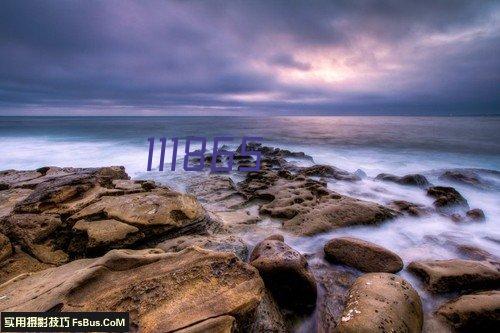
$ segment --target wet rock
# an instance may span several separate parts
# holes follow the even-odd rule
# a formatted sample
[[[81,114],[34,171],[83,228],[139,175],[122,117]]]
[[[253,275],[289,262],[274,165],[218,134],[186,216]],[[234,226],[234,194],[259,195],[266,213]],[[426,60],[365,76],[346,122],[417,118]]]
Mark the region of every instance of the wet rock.
[[[463,244],[458,244],[456,248],[457,248],[458,252],[468,259],[474,260],[478,260],[482,261],[487,260],[498,261],[498,258],[492,254],[487,251],[475,246]]]
[[[500,319],[500,290],[482,292],[468,295],[463,295],[440,306],[436,314],[442,318],[452,327],[458,331],[463,332],[493,332],[497,330]]]
[[[5,170],[0,172],[0,183],[4,184],[10,188],[20,188],[24,187],[27,188],[30,186],[25,185],[25,183],[37,178],[38,178],[44,175],[36,170],[28,171]]]
[[[370,242],[355,238],[349,237],[339,237],[331,240],[325,244],[324,249],[326,259],[332,262],[344,264],[355,268],[365,272],[382,272],[395,273],[399,271],[403,268],[403,261],[397,254],[378,245]]]
[[[47,264],[59,265],[68,261],[68,256],[66,252],[61,249],[66,242],[65,225],[57,214],[14,214],[4,219],[0,230],[11,238],[12,241],[18,244],[28,253],[40,261]]]
[[[338,324],[341,320],[342,314],[347,298],[349,289],[359,275],[358,271],[348,267],[329,264],[320,258],[312,258],[310,266],[318,285],[318,297],[314,319],[312,320],[316,322],[316,327],[315,331],[319,333],[325,333],[334,332]],[[314,331],[312,327],[306,331]]]
[[[485,216],[484,212],[480,209],[476,209],[473,209],[466,212],[466,216],[471,220],[476,221],[483,221],[485,220]]]
[[[488,190],[495,188],[494,183],[485,178],[480,175],[480,173],[484,174],[486,177],[490,176],[495,176],[500,178],[500,174],[498,171],[477,169],[451,169],[453,170],[448,170],[442,173],[439,177],[440,181],[441,180],[447,181],[480,189]]]
[[[427,195],[428,195],[436,199],[433,203],[437,210],[444,213],[447,213],[451,211],[455,208],[460,208],[468,210],[469,208],[467,201],[458,191],[451,187],[435,186],[427,189]]]
[[[377,175],[375,179],[377,180],[393,182],[402,185],[416,186],[424,188],[430,185],[430,184],[426,177],[422,175],[418,174],[412,174],[401,177],[396,176],[391,174],[382,173]]]
[[[22,251],[19,247],[15,247],[14,251],[9,257],[2,261],[0,261],[0,286],[7,281],[21,277],[31,273],[39,271],[44,270],[53,266],[41,262]]]
[[[421,278],[429,291],[437,293],[458,291],[465,290],[473,290],[495,288],[500,285],[500,273],[497,267],[486,261],[480,261],[457,259],[441,260],[418,261],[412,262],[408,267],[409,270]]]
[[[356,175],[335,167],[327,165],[315,165],[310,167],[302,168],[298,173],[307,176],[312,176],[330,178],[347,181],[357,181],[361,179]]]
[[[431,210],[431,209],[422,205],[417,204],[402,200],[396,200],[391,202],[388,206],[388,207],[397,211],[401,213],[404,213],[409,215],[418,217],[423,216],[430,214]]]
[[[369,273],[359,277],[350,289],[347,303],[342,316],[341,321],[338,326],[338,332],[342,333],[347,332],[357,333],[358,332],[401,332],[418,333],[422,331],[423,317],[422,306],[420,298],[417,293],[409,283],[397,275],[386,273]]]
[[[69,246],[69,251],[74,254],[87,255],[94,255],[105,252],[108,250],[122,248],[129,246],[144,238],[144,235],[137,227],[112,219],[90,221],[80,220],[75,223],[73,227],[73,233],[71,243]]]
[[[250,331],[253,333],[284,333],[289,332],[286,325],[285,319],[279,308],[270,293],[266,290],[261,302],[257,308],[255,316]]]
[[[84,208],[75,214],[69,217],[69,221],[88,220],[100,220],[113,219],[136,227],[147,236],[154,235],[156,236],[161,235],[172,237],[185,233],[199,231],[206,231],[210,226],[211,220],[207,218],[207,213],[194,197],[175,192],[171,190],[163,188],[158,188],[151,191],[117,196],[110,196],[102,197],[99,201]]]
[[[236,328],[236,321],[234,317],[226,315],[221,316],[205,320],[200,323],[190,326],[186,328],[175,331],[177,333],[231,333],[235,332]]]
[[[361,169],[357,169],[354,173],[354,175],[361,179],[363,179],[367,178],[367,174],[362,170]]]
[[[178,252],[194,245],[209,250],[223,252],[233,253],[242,260],[246,261],[248,254],[248,246],[239,236],[224,234],[216,234],[214,235],[187,235],[167,240],[157,245],[157,247],[167,252]]]
[[[124,311],[130,313],[130,321],[132,330],[144,332],[170,332],[189,327],[210,319],[225,316],[235,317],[237,327],[244,331],[249,319],[253,317],[264,292],[264,285],[256,269],[244,263],[231,254],[208,251],[197,248],[190,248],[178,253],[164,253],[160,250],[112,250],[101,258],[76,260],[60,267],[48,269],[0,286],[0,294],[6,297],[0,303],[0,311],[47,311],[57,306],[60,311]]]
[[[9,257],[12,253],[12,246],[9,240],[4,234],[0,233],[0,262],[1,262]]]
[[[307,313],[311,312],[315,305],[317,294],[316,287],[316,283],[312,274],[308,267],[306,258],[283,242],[274,237],[271,239],[266,239],[256,245],[251,254],[250,259],[250,264],[258,269],[268,289],[281,307],[292,310],[298,313]]]

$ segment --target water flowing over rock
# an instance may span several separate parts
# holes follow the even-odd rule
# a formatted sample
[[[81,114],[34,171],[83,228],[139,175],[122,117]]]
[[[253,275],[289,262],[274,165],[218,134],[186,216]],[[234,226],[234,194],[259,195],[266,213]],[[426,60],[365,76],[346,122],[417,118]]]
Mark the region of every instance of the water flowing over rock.
[[[413,174],[407,175],[400,177],[390,174],[384,173],[380,173],[382,174],[377,175],[375,179],[377,180],[393,182],[402,185],[416,186],[424,188],[431,185],[425,176],[418,174]]]
[[[495,290],[466,295],[463,295],[440,306],[436,313],[446,321],[453,328],[461,332],[493,332],[498,329],[498,324],[500,321],[500,291]]]
[[[395,273],[399,271],[403,268],[403,260],[396,254],[378,245],[360,239],[349,237],[339,237],[331,240],[325,244],[324,249],[326,259],[332,262],[345,264],[358,269],[364,272],[380,272]]]
[[[0,286],[0,294],[5,296],[0,302],[0,311],[47,311],[56,307],[61,311],[126,311],[130,313],[132,329],[144,332],[173,331],[192,326],[209,319],[225,316],[234,317],[238,326],[243,330],[245,323],[255,315],[255,311],[264,294],[264,285],[256,269],[244,263],[231,254],[208,251],[197,248],[190,248],[178,253],[168,254],[160,250],[112,250],[101,258],[77,260],[59,267],[48,269]]]
[[[347,303],[342,316],[341,321],[338,326],[337,331],[341,333],[380,332],[397,332],[420,333],[422,329],[423,319],[422,304],[419,296],[409,283],[397,275],[386,273],[369,273],[358,278],[350,289]]]
[[[443,213],[449,213],[453,211],[453,209],[458,208],[468,210],[469,206],[467,201],[458,191],[451,187],[435,186],[427,189],[427,195],[428,195],[436,199],[434,202],[434,206],[435,206],[437,210]]]
[[[365,224],[377,224],[385,220],[393,218],[399,214],[395,211],[372,202],[364,201],[341,195],[328,189],[325,183],[307,178],[301,175],[295,176],[287,172],[264,171],[259,173],[249,174],[245,180],[239,184],[243,192],[248,193],[253,197],[269,201],[261,206],[260,212],[274,217],[287,219],[283,222],[283,228],[299,235],[311,235],[341,227]]]
[[[477,290],[495,288],[500,286],[500,273],[497,267],[486,261],[480,261],[455,259],[449,260],[439,260],[417,261],[410,263],[408,269],[421,278],[429,291],[439,293],[466,290]]]
[[[271,292],[273,296],[281,307],[289,309],[299,313],[306,313],[311,312],[316,302],[317,293],[315,280],[313,275],[308,267],[308,263],[304,256],[290,247],[281,240],[271,237],[257,244],[250,256],[250,264],[257,268],[267,287]]]

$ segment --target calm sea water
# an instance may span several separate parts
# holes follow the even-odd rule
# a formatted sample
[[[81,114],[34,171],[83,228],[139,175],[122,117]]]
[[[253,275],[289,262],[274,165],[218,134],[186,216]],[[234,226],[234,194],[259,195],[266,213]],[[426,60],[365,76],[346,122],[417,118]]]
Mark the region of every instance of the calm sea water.
[[[47,165],[87,167],[91,166],[124,165],[131,176],[139,178],[150,178],[182,189],[183,181],[195,174],[180,171],[146,172],[148,149],[148,137],[169,137],[204,136],[210,139],[216,136],[259,136],[265,138],[263,143],[308,153],[318,163],[330,164],[351,171],[362,169],[372,178],[382,171],[401,175],[423,171],[432,183],[446,185],[431,170],[446,168],[468,167],[500,170],[500,117],[455,118],[441,117],[271,117],[267,118],[247,117],[9,117],[0,117],[0,169],[32,169]],[[463,257],[456,247],[460,245],[476,246],[495,255],[500,255],[500,191],[485,191],[454,185],[466,198],[472,208],[482,208],[486,215],[486,223],[457,224],[445,217],[434,214],[422,218],[402,217],[379,226],[341,229],[311,237],[297,237],[285,234],[287,243],[304,253],[321,253],[323,244],[334,236],[349,235],[375,242],[398,253],[406,264],[416,259],[445,259]],[[431,206],[433,201],[421,189],[380,182],[368,178],[356,183],[332,182],[328,186],[338,192],[363,199],[386,204],[392,200],[404,200]],[[282,232],[279,221],[265,219],[253,231],[240,235],[252,245],[271,233]],[[419,281],[405,271],[399,273],[412,282],[422,297],[426,313],[430,313],[443,300],[425,292]],[[171,145],[167,145],[166,161],[170,161]],[[156,149],[154,162],[157,166],[159,153]],[[236,141],[231,146],[235,147],[240,143]],[[308,331],[302,327],[297,331]]]

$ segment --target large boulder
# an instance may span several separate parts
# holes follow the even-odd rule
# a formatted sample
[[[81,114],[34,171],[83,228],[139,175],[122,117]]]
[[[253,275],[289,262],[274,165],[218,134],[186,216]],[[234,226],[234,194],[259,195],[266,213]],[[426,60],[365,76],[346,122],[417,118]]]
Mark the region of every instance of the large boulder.
[[[337,328],[337,332],[344,333],[377,332],[397,332],[420,333],[422,329],[423,319],[422,304],[418,294],[409,283],[397,275],[386,273],[371,273],[360,276],[350,288],[347,303],[340,322]]]
[[[168,254],[160,250],[112,250],[101,258],[76,260],[65,265],[29,275],[0,286],[0,294],[6,297],[0,302],[0,311],[48,311],[55,308],[61,311],[118,311],[129,312],[131,327],[134,331],[149,332],[170,332],[190,327],[210,319],[225,316],[234,317],[237,325],[241,330],[245,330],[245,325],[253,318],[264,293],[264,285],[256,269],[238,259],[232,254],[215,252],[194,248],[190,248],[178,253]]]
[[[473,290],[495,288],[500,286],[500,273],[497,267],[486,261],[481,261],[457,259],[439,260],[415,261],[408,266],[409,270],[421,278],[429,291],[439,293],[466,290]]]
[[[427,189],[427,195],[435,198],[434,205],[439,212],[448,213],[452,211],[457,208],[466,210],[470,209],[467,201],[458,191],[451,187],[438,186],[434,186]]]
[[[271,237],[256,245],[250,256],[250,264],[257,268],[266,285],[280,306],[294,311],[300,313],[307,313],[312,311],[316,302],[317,294],[316,283],[314,277],[309,268],[306,258],[298,252],[283,242],[282,236]]]
[[[496,290],[467,295],[463,295],[440,306],[436,314],[445,320],[450,326],[459,331],[466,332],[493,332],[497,330],[500,322],[500,291]]]
[[[377,175],[375,179],[378,180],[392,182],[402,185],[416,186],[424,188],[430,185],[430,184],[426,177],[422,175],[418,174],[412,174],[406,175],[401,177],[390,174],[384,173],[380,173],[382,174]]]
[[[395,273],[399,271],[403,268],[403,260],[395,253],[376,244],[360,239],[349,237],[339,237],[331,240],[325,244],[324,249],[326,259],[332,262],[344,264],[355,268],[365,272],[380,272]]]

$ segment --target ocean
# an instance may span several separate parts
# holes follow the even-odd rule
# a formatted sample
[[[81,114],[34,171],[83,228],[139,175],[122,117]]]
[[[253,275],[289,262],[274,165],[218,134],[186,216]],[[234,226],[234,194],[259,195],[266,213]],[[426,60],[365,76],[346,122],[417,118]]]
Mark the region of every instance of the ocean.
[[[406,264],[416,259],[446,259],[463,257],[457,249],[460,244],[475,247],[496,255],[500,255],[500,197],[498,187],[487,190],[447,183],[439,179],[437,170],[453,168],[480,168],[500,171],[500,117],[408,117],[362,116],[316,117],[297,116],[293,117],[0,117],[0,169],[33,169],[46,166],[92,167],[114,165],[123,165],[132,178],[152,179],[183,190],[184,181],[197,173],[170,170],[168,166],[162,171],[146,171],[149,144],[147,138],[199,136],[207,137],[209,147],[214,136],[228,136],[236,138],[228,145],[234,149],[239,145],[242,136],[261,136],[264,144],[304,152],[313,157],[315,163],[332,165],[353,172],[361,168],[369,177],[359,182],[330,182],[328,187],[340,193],[385,204],[392,200],[403,200],[431,206],[433,201],[421,189],[373,180],[377,174],[384,172],[399,175],[422,173],[434,184],[454,186],[468,201],[471,208],[480,208],[485,212],[486,222],[459,224],[435,213],[424,217],[401,217],[380,226],[364,226],[337,230],[310,237],[300,237],[285,235],[287,243],[304,253],[318,253],[325,242],[335,236],[348,235],[374,242],[398,253]],[[268,218],[259,223],[259,231],[240,235],[253,245],[272,232],[280,232],[280,222]],[[426,292],[422,287],[420,281],[406,271],[401,271],[401,275],[412,282],[421,295],[427,314],[442,300]],[[153,162],[153,168],[158,169],[159,144],[157,140]],[[168,142],[165,161],[169,164],[173,143]],[[500,178],[490,180],[498,185]]]

